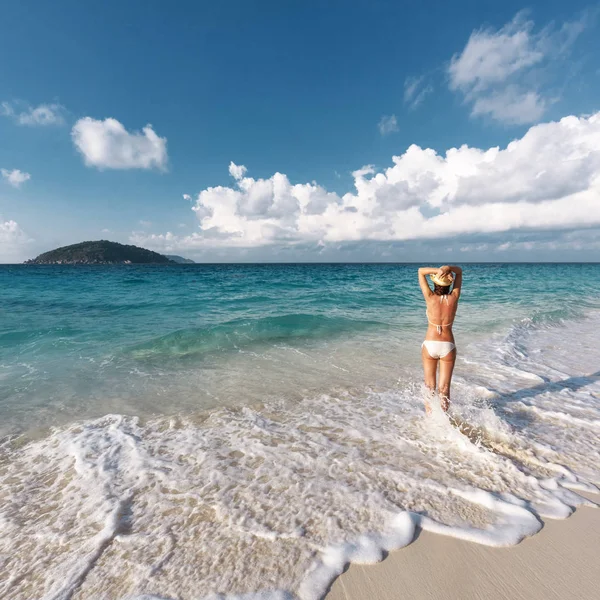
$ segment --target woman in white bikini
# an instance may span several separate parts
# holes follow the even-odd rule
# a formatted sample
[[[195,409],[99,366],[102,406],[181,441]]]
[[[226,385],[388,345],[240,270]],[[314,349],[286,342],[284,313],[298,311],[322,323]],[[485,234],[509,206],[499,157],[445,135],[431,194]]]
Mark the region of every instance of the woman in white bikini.
[[[439,376],[438,389],[442,410],[447,411],[449,407],[450,397],[450,385],[456,358],[456,349],[452,326],[456,313],[462,285],[462,269],[457,266],[443,266],[439,268],[420,268],[418,272],[420,286],[426,302],[427,308],[428,328],[422,347],[422,356],[426,386],[433,394],[436,389],[436,375],[439,362]],[[426,278],[429,274],[434,287],[432,292]],[[428,414],[431,410],[429,403],[425,400],[425,407]]]

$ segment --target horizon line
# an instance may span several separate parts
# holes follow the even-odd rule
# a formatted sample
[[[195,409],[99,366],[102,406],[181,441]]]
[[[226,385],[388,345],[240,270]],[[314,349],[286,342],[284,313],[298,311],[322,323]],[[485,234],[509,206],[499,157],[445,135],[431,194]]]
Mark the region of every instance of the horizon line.
[[[291,261],[264,261],[258,262],[254,261],[244,262],[235,261],[207,262],[195,261],[191,263],[175,263],[171,264],[153,263],[142,263],[88,264],[26,264],[26,262],[12,263],[0,263],[0,266],[59,267],[102,267],[107,266],[112,267],[119,266],[130,267],[134,266],[179,267],[187,267],[194,265],[212,266],[217,265],[414,265],[433,264],[427,261]],[[590,264],[600,265],[600,261],[452,261],[458,264],[476,265],[503,264],[527,264],[531,265],[548,264],[569,264],[573,265]]]

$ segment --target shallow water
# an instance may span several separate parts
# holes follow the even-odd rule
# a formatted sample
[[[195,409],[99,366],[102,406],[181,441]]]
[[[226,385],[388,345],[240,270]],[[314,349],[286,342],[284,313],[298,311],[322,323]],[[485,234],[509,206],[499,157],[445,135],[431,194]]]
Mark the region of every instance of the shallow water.
[[[0,587],[2,598],[116,598],[147,597],[192,599],[267,591],[270,598],[319,598],[348,560],[374,562],[387,550],[410,543],[416,526],[482,543],[506,546],[538,531],[544,518],[564,518],[585,500],[575,492],[600,482],[600,356],[596,347],[600,302],[587,283],[600,274],[599,265],[472,265],[465,268],[465,283],[455,327],[459,356],[454,378],[451,419],[435,409],[432,419],[423,416],[419,345],[425,330],[424,306],[413,265],[188,265],[175,267],[0,267],[3,295],[0,336],[0,414],[3,440],[0,451]]]

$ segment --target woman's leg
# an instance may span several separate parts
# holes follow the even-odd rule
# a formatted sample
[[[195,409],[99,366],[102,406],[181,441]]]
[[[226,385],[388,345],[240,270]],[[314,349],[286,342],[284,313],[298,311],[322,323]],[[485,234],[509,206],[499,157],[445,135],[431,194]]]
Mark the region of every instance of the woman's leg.
[[[450,402],[450,387],[452,375],[456,359],[456,348],[442,358],[440,358],[439,390],[441,406],[444,411],[448,410]]]
[[[425,386],[429,389],[431,397],[435,393],[436,385],[436,375],[438,360],[431,357],[424,345],[422,348],[422,357],[424,372],[424,378]],[[431,408],[427,398],[425,401],[425,407],[427,414],[430,414]]]

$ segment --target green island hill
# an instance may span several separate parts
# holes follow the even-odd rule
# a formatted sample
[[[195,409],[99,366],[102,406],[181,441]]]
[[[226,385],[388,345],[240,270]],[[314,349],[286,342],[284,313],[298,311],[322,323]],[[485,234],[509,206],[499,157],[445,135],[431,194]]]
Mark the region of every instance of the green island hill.
[[[192,260],[187,258],[182,257],[178,255],[172,255],[168,254],[170,255],[164,255],[168,258],[173,261],[177,263],[184,264],[195,264],[195,261]]]
[[[176,261],[156,252],[132,245],[126,245],[105,240],[87,241],[55,249],[41,254],[35,258],[25,261],[25,264],[44,265],[54,264],[71,265],[96,265],[119,264],[178,264]]]

